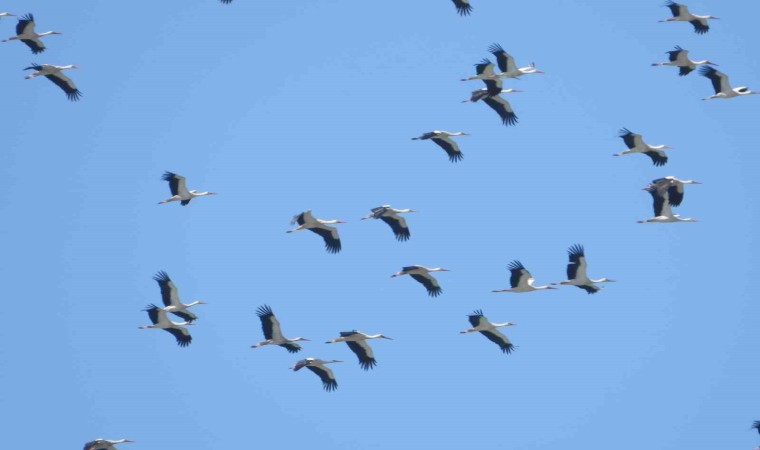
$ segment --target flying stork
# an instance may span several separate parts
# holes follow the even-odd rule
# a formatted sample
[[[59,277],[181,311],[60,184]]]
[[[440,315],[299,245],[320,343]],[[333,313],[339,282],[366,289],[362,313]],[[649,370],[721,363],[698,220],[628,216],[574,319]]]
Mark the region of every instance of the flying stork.
[[[709,78],[712,83],[715,93],[716,94],[702,99],[705,100],[720,98],[726,99],[745,95],[760,94],[760,92],[755,92],[750,90],[745,86],[735,88],[731,88],[729,81],[729,77],[725,74],[709,66],[704,66],[700,68],[699,74],[703,76]]]
[[[514,350],[514,346],[504,334],[496,329],[500,327],[515,326],[516,324],[510,322],[500,323],[492,323],[484,316],[482,310],[475,310],[472,314],[468,315],[468,319],[473,328],[468,329],[460,332],[460,334],[465,334],[473,332],[479,332],[491,341],[495,343],[499,346],[503,353],[509,354]]]
[[[669,201],[669,193],[667,190],[661,191],[655,186],[651,186],[643,189],[652,194],[653,200],[654,217],[644,220],[639,220],[638,223],[662,223],[685,222],[697,222],[697,220],[692,218],[682,218],[677,214],[672,214],[671,205]]]
[[[180,201],[181,206],[186,206],[193,198],[197,197],[213,195],[218,195],[214,192],[198,192],[195,190],[188,191],[186,187],[186,177],[167,171],[162,176],[161,180],[169,182],[170,189],[172,196],[158,203],[159,204],[163,204],[176,201]]]
[[[325,247],[328,252],[334,254],[340,252],[342,247],[337,229],[326,225],[331,224],[342,224],[347,222],[339,220],[327,220],[317,219],[312,216],[311,210],[307,210],[293,217],[290,224],[298,223],[299,226],[292,230],[288,230],[287,233],[291,233],[305,229],[307,229],[321,236],[325,243]]]
[[[418,137],[412,138],[412,140],[427,140],[429,139],[442,148],[448,155],[450,161],[455,163],[463,159],[463,154],[460,150],[458,145],[450,138],[454,136],[468,136],[470,133],[462,132],[452,132],[440,130],[433,130],[435,131],[425,133]]]
[[[509,54],[497,43],[494,43],[489,46],[488,51],[493,54],[497,61],[497,63],[501,72],[495,75],[502,78],[515,78],[527,74],[543,74],[544,72],[536,69],[534,63],[532,63],[528,66],[520,68],[517,68],[514,58]]]
[[[653,63],[652,66],[672,66],[679,67],[679,76],[684,76],[696,69],[698,65],[708,65],[719,66],[709,60],[693,61],[688,58],[689,51],[683,49],[679,46],[675,46],[675,50],[666,52],[669,56],[669,61],[657,63]]]
[[[186,347],[192,342],[192,338],[189,332],[184,326],[195,325],[190,322],[185,322],[179,323],[171,321],[166,317],[166,312],[162,309],[152,304],[143,309],[147,312],[152,324],[153,325],[142,326],[138,328],[143,329],[147,329],[151,328],[158,329],[162,329],[168,332],[174,336],[177,342],[180,347]]]
[[[21,17],[16,27],[16,31],[17,35],[4,40],[1,42],[6,42],[14,40],[19,40],[28,46],[31,50],[33,54],[38,54],[44,52],[46,48],[43,42],[39,38],[50,35],[57,35],[62,33],[54,31],[49,31],[39,34],[34,31],[35,24],[33,14],[28,14]]]
[[[283,347],[290,353],[297,353],[302,349],[300,345],[295,343],[298,341],[309,341],[309,339],[300,337],[292,338],[287,338],[283,336],[280,325],[271,308],[267,305],[262,305],[257,310],[257,314],[261,321],[263,333],[266,340],[256,343],[250,347],[257,348],[266,345],[277,345]]]
[[[380,338],[392,340],[392,338],[385,336],[381,334],[369,335],[356,330],[341,332],[339,337],[326,342],[327,344],[334,343],[345,342],[353,353],[355,353],[358,358],[361,368],[365,370],[373,369],[377,364],[372,349],[365,340],[372,339],[376,339]]]
[[[398,241],[407,241],[410,237],[410,231],[405,219],[397,214],[405,213],[418,212],[412,209],[395,209],[390,207],[390,205],[383,205],[372,209],[371,208],[371,213],[360,220],[375,219],[379,219],[389,225]]]
[[[87,442],[84,446],[83,450],[116,450],[115,445],[122,443],[133,443],[134,441],[127,439],[114,440],[110,440],[99,438],[89,442]]]
[[[674,207],[680,206],[684,196],[684,185],[689,184],[702,184],[701,182],[694,180],[682,180],[672,176],[667,176],[653,180],[651,184],[642,189],[646,190],[654,185],[660,195],[667,193],[670,205]]]
[[[507,268],[509,269],[511,273],[510,279],[511,289],[494,290],[491,292],[506,292],[521,293],[539,290],[558,289],[551,286],[533,286],[534,279],[529,271],[524,267],[520,261],[516,260],[510,262]]]
[[[469,4],[469,0],[452,0],[456,8],[457,12],[460,16],[467,16],[471,14],[473,7]]]
[[[338,385],[333,373],[332,370],[325,366],[326,364],[339,363],[344,361],[334,360],[327,361],[310,357],[299,361],[291,367],[292,370],[297,371],[304,367],[305,367],[320,377],[323,384],[323,388],[327,391],[332,391],[337,389]]]
[[[666,164],[669,159],[663,149],[671,149],[672,147],[665,145],[652,146],[644,143],[641,135],[630,131],[626,128],[622,128],[619,132],[619,137],[621,137],[628,148],[628,149],[618,153],[613,154],[613,156],[621,156],[634,153],[643,153],[651,158],[655,166],[662,166]]]
[[[569,262],[567,266],[567,274],[568,280],[563,281],[551,284],[556,285],[572,285],[584,290],[589,294],[596,294],[601,288],[593,285],[597,283],[615,282],[616,280],[606,278],[596,279],[591,279],[587,277],[587,265],[583,246],[579,244],[575,244],[568,249]]]
[[[700,34],[706,34],[709,30],[708,19],[717,19],[719,18],[709,15],[695,15],[690,13],[686,5],[680,4],[670,0],[668,0],[665,5],[670,9],[673,17],[658,21],[659,22],[686,21],[693,25],[695,33]]]
[[[163,309],[165,312],[169,312],[188,322],[196,321],[198,317],[187,309],[193,306],[206,303],[202,301],[195,301],[188,304],[181,303],[178,296],[178,290],[168,275],[165,271],[159,271],[153,278],[160,286],[162,301],[165,306]]]
[[[424,286],[431,297],[437,297],[443,292],[437,281],[429,272],[436,272],[449,271],[449,269],[439,268],[429,268],[424,266],[414,265],[403,267],[401,271],[390,276],[392,278],[404,275],[410,275],[415,280]]]
[[[74,65],[59,66],[44,64],[40,65],[32,62],[32,65],[23,69],[24,70],[33,70],[37,71],[26,76],[25,79],[31,79],[40,76],[44,76],[63,90],[70,101],[78,101],[82,94],[77,88],[73,81],[61,72],[64,70],[73,69],[78,69],[78,66]]]

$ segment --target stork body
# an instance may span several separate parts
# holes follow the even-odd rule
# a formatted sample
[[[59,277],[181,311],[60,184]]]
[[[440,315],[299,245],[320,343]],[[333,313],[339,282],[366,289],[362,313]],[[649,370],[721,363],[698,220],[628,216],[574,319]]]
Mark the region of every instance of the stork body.
[[[451,162],[456,163],[463,159],[463,154],[459,148],[458,144],[450,138],[454,136],[466,136],[470,133],[462,132],[452,132],[441,130],[433,130],[435,131],[425,133],[418,137],[412,138],[412,140],[431,140],[446,152]]]
[[[370,339],[377,339],[379,338],[392,340],[392,338],[385,336],[381,334],[369,335],[356,330],[341,332],[339,337],[326,342],[327,344],[334,343],[345,342],[353,353],[358,357],[359,363],[362,369],[367,370],[373,369],[377,364],[373,351],[366,341]]]
[[[149,329],[149,328],[165,330],[174,336],[179,346],[184,347],[188,346],[192,341],[192,337],[188,331],[184,326],[194,325],[190,322],[185,322],[179,323],[171,321],[167,318],[167,314],[163,309],[151,304],[143,310],[147,312],[152,324],[150,325],[138,327],[141,329]]]
[[[558,289],[548,285],[542,286],[534,286],[534,279],[529,271],[518,261],[516,260],[509,263],[508,268],[510,272],[510,282],[511,288],[500,290],[494,290],[491,292],[508,292],[519,293],[530,292],[538,290],[549,290]]]
[[[82,93],[77,88],[75,84],[71,79],[61,72],[64,70],[73,69],[78,69],[78,66],[74,65],[59,66],[44,64],[40,65],[32,62],[32,65],[23,69],[24,70],[34,70],[36,71],[26,76],[25,79],[31,79],[40,76],[44,76],[49,80],[55,84],[65,92],[68,99],[72,101],[78,101],[81,97]]]
[[[442,292],[442,290],[436,279],[429,272],[434,272],[449,271],[448,269],[440,268],[430,268],[423,266],[413,265],[415,266],[409,266],[403,267],[401,271],[390,276],[392,278],[404,275],[408,275],[425,287],[430,297],[438,297]]]
[[[84,445],[83,450],[116,450],[115,445],[123,443],[131,443],[135,441],[127,439],[114,440],[110,440],[99,438],[98,439],[88,442]]]
[[[267,345],[275,345],[283,347],[290,353],[297,353],[303,348],[295,342],[302,341],[309,341],[309,339],[300,337],[292,338],[287,338],[283,336],[279,322],[268,305],[262,305],[257,310],[257,314],[260,319],[264,336],[266,340],[257,343],[251,346],[253,349]]]
[[[659,195],[668,195],[669,204],[674,207],[680,206],[681,203],[684,197],[684,185],[691,184],[702,184],[701,182],[694,180],[682,180],[672,176],[667,176],[665,177],[653,180],[652,183],[644,188],[645,190],[651,187],[655,187]]]
[[[666,52],[669,56],[669,61],[657,63],[653,63],[652,66],[670,66],[679,67],[679,76],[683,76],[687,75],[701,65],[711,65],[715,66],[719,65],[708,60],[694,61],[690,60],[688,56],[689,51],[682,49],[680,46],[676,46],[674,50]]]
[[[178,290],[168,275],[165,271],[159,271],[153,278],[160,286],[161,295],[164,306],[163,310],[179,317],[187,322],[194,322],[198,317],[187,309],[197,305],[206,303],[202,301],[195,301],[188,304],[181,303],[178,294]]]
[[[333,360],[327,361],[310,357],[299,361],[290,368],[294,371],[297,371],[305,367],[317,375],[321,380],[325,391],[334,391],[339,386],[331,369],[324,365],[343,362],[338,360]]]
[[[293,217],[290,224],[299,224],[294,230],[288,230],[287,234],[306,229],[315,233],[323,238],[325,245],[325,249],[330,253],[334,254],[340,252],[342,247],[337,228],[328,226],[330,224],[342,224],[347,222],[339,220],[327,220],[317,219],[313,217],[311,210],[307,210]]]
[[[575,244],[568,249],[569,262],[567,266],[567,280],[551,284],[568,285],[575,286],[586,291],[589,294],[596,294],[601,288],[594,285],[598,283],[615,282],[616,280],[606,278],[596,279],[590,279],[587,275],[587,265],[583,246],[579,244]]]
[[[673,214],[669,200],[669,194],[667,190],[661,191],[655,186],[651,186],[644,189],[652,195],[653,201],[654,217],[644,220],[637,221],[640,223],[663,223],[686,222],[697,222],[697,220],[692,218],[682,218],[677,214]]]
[[[34,55],[44,52],[46,48],[40,38],[51,35],[62,34],[55,31],[49,31],[42,33],[36,33],[34,29],[35,25],[33,14],[28,14],[21,17],[16,27],[16,36],[10,37],[1,42],[6,42],[14,40],[19,40],[29,47]]]
[[[491,341],[495,343],[499,346],[503,353],[509,354],[514,350],[514,346],[505,335],[500,332],[497,328],[517,325],[511,322],[499,323],[492,323],[484,316],[482,310],[475,310],[472,314],[468,315],[468,319],[473,327],[460,332],[460,334],[465,334],[475,332],[479,332]]]
[[[680,4],[670,0],[668,0],[665,6],[667,6],[671,11],[673,17],[658,21],[661,22],[670,22],[679,21],[691,23],[694,28],[695,33],[700,34],[706,34],[709,30],[708,19],[717,19],[719,18],[709,15],[695,15],[690,13],[686,5]]]
[[[628,149],[613,155],[614,156],[621,156],[636,153],[641,153],[650,157],[655,166],[662,166],[666,164],[668,160],[667,154],[663,150],[673,148],[667,145],[661,145],[653,146],[645,143],[640,134],[634,133],[626,128],[622,128],[619,132],[619,137],[621,137],[628,148]]]
[[[167,171],[162,176],[162,180],[168,182],[172,196],[158,203],[163,204],[176,201],[180,201],[181,206],[186,206],[194,198],[203,196],[216,195],[216,192],[198,192],[195,190],[187,190],[186,185],[186,177]]]
[[[371,213],[360,220],[375,219],[379,219],[386,223],[392,230],[395,236],[398,241],[407,241],[410,237],[410,231],[405,219],[398,214],[416,212],[414,209],[395,209],[388,205],[382,205],[382,206],[371,209]]]
[[[702,99],[704,100],[717,99],[725,99],[748,95],[760,94],[760,92],[755,92],[750,90],[745,86],[734,88],[731,87],[729,81],[729,77],[725,74],[709,66],[704,66],[700,68],[699,74],[711,80],[715,93],[714,95]]]
[[[469,0],[452,0],[454,4],[458,14],[461,16],[469,16],[471,13],[473,8],[470,4]]]

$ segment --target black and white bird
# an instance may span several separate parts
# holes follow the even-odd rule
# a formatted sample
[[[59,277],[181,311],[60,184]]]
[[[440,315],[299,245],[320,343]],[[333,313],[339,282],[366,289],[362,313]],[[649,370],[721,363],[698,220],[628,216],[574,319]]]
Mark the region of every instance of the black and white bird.
[[[684,197],[684,185],[689,184],[702,184],[701,182],[694,180],[682,180],[672,176],[667,176],[653,180],[651,184],[642,189],[646,190],[651,187],[655,187],[660,195],[664,195],[665,191],[667,193],[670,205],[674,207],[680,206],[681,203]]]
[[[395,209],[388,205],[383,205],[372,209],[371,208],[371,213],[360,220],[375,219],[379,219],[389,225],[398,241],[406,241],[410,239],[410,231],[408,226],[404,217],[403,217],[398,214],[417,212],[412,209]]]
[[[670,0],[668,0],[665,5],[670,9],[673,17],[658,21],[661,22],[665,22],[682,21],[691,23],[693,25],[695,33],[700,34],[706,34],[709,30],[708,19],[717,19],[719,18],[709,15],[695,15],[690,13],[686,5],[680,4]]]
[[[162,301],[164,305],[163,311],[174,314],[187,322],[194,322],[198,317],[193,313],[187,310],[189,308],[198,305],[207,303],[200,301],[194,301],[188,304],[184,304],[180,302],[177,289],[173,282],[165,271],[159,271],[153,278],[160,286]]]
[[[575,244],[568,249],[569,262],[567,266],[567,280],[551,284],[558,285],[572,285],[584,290],[589,294],[596,294],[601,288],[593,285],[597,283],[615,282],[616,280],[606,278],[596,279],[590,279],[587,275],[587,265],[583,246],[579,244]]]
[[[449,271],[449,269],[439,268],[429,268],[424,266],[414,265],[403,267],[401,271],[390,276],[392,278],[404,275],[410,275],[415,280],[424,286],[431,297],[437,297],[443,292],[438,282],[429,272],[436,272]]]
[[[760,94],[760,92],[755,92],[750,90],[745,86],[735,88],[731,88],[729,81],[729,77],[725,74],[709,66],[704,66],[700,68],[699,74],[711,80],[715,93],[716,94],[702,99],[703,100],[707,100],[719,98],[726,99],[740,96],[749,95]]]
[[[327,361],[310,357],[299,361],[291,367],[292,370],[297,371],[304,367],[305,367],[317,375],[322,380],[323,388],[327,391],[332,391],[337,389],[338,385],[334,375],[331,369],[325,366],[326,364],[339,363],[344,361],[334,360]]]
[[[115,445],[123,443],[131,443],[135,441],[127,439],[114,440],[110,440],[99,438],[98,439],[88,442],[84,445],[83,450],[116,450]]]
[[[500,323],[492,323],[484,316],[482,310],[477,310],[468,316],[468,320],[473,327],[460,332],[460,334],[465,334],[475,332],[479,332],[491,341],[495,343],[499,346],[503,353],[509,354],[514,350],[514,346],[505,335],[500,332],[497,328],[502,327],[512,326],[517,325],[510,322]]]
[[[694,70],[700,65],[708,65],[717,66],[719,65],[708,60],[694,61],[690,60],[688,56],[689,51],[681,48],[680,46],[675,46],[674,50],[666,52],[669,56],[669,61],[657,63],[653,63],[652,66],[672,66],[679,67],[679,76],[683,76],[687,75]]]
[[[358,357],[359,363],[363,370],[368,370],[374,368],[377,364],[373,351],[366,341],[370,339],[376,339],[380,338],[392,340],[392,338],[385,336],[381,334],[369,335],[356,330],[341,332],[339,337],[326,342],[327,344],[334,343],[345,342],[353,353]]]
[[[469,0],[452,0],[456,8],[457,12],[460,16],[466,16],[471,14],[473,7],[469,4]]]
[[[294,230],[288,230],[287,234],[306,229],[322,237],[324,241],[326,250],[330,253],[334,254],[340,252],[342,248],[340,239],[337,228],[328,226],[328,224],[342,224],[347,222],[339,220],[327,220],[317,219],[312,216],[311,210],[307,210],[293,217],[290,224],[299,224]]]
[[[6,42],[14,40],[19,40],[28,46],[31,50],[33,54],[38,54],[44,52],[46,48],[40,38],[45,36],[63,34],[56,31],[49,31],[37,34],[34,29],[35,25],[33,14],[28,14],[21,17],[16,27],[16,36],[10,37],[1,42]]]
[[[521,293],[539,290],[552,290],[557,288],[548,285],[542,286],[533,286],[534,279],[529,271],[524,267],[520,261],[514,259],[507,267],[511,274],[510,279],[511,289],[494,290],[491,292],[506,292]]]
[[[147,329],[151,328],[156,329],[162,329],[168,332],[174,336],[177,342],[180,347],[186,347],[192,342],[192,338],[188,330],[183,326],[195,325],[190,322],[185,322],[179,323],[171,321],[168,319],[165,311],[157,306],[150,304],[143,310],[147,312],[152,324],[153,325],[142,326],[138,328],[143,329]]]
[[[463,154],[456,143],[450,138],[454,136],[468,136],[470,133],[462,132],[452,132],[441,130],[433,130],[435,131],[425,133],[418,137],[412,138],[412,140],[427,140],[429,139],[442,148],[447,154],[451,162],[455,163],[463,159]]]
[[[655,186],[651,186],[643,189],[652,194],[653,202],[654,217],[644,220],[639,220],[638,223],[663,223],[686,222],[697,222],[697,220],[692,218],[682,218],[677,214],[673,214],[669,200],[669,194],[667,190],[661,191]]]
[[[167,171],[162,176],[162,180],[169,182],[169,185],[172,196],[158,203],[159,204],[163,204],[176,201],[180,201],[181,206],[186,206],[194,198],[203,196],[216,195],[216,192],[198,192],[195,190],[188,191],[186,187],[186,177]]]
[[[628,149],[618,153],[613,154],[613,156],[622,156],[628,154],[639,153],[643,153],[651,158],[655,166],[664,166],[668,161],[668,157],[664,150],[665,149],[671,149],[672,147],[665,145],[652,146],[645,143],[644,142],[641,135],[630,131],[626,128],[622,128],[619,132],[619,137],[621,137],[628,148]]]
[[[72,101],[78,101],[82,94],[77,88],[75,84],[71,79],[61,72],[64,70],[73,69],[78,69],[78,66],[74,65],[59,66],[44,64],[40,65],[32,62],[32,65],[23,69],[24,70],[34,70],[36,71],[26,76],[25,79],[31,79],[40,76],[44,76],[59,87],[65,92],[68,99]]]
[[[257,343],[251,346],[253,349],[267,345],[275,345],[283,347],[290,353],[297,353],[303,348],[295,342],[302,341],[308,341],[310,340],[302,337],[288,338],[283,336],[280,325],[271,308],[267,305],[262,305],[257,310],[257,314],[261,321],[263,333],[266,340]]]

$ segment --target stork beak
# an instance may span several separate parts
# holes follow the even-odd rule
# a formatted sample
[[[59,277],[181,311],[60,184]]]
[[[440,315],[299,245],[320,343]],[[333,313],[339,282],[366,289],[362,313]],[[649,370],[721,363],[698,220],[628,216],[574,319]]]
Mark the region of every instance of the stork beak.
[[[135,441],[127,439],[125,439],[124,442],[127,443],[134,443]]]
[[[383,336],[381,337],[389,340],[393,340],[392,338],[385,336]]]

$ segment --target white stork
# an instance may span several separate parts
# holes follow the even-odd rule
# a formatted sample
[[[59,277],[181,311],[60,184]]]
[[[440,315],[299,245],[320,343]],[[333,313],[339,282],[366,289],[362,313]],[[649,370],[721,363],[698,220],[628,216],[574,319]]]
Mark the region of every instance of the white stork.
[[[169,182],[170,189],[172,196],[158,203],[159,204],[163,204],[176,201],[180,201],[181,206],[186,206],[193,198],[197,197],[213,195],[218,195],[214,192],[198,192],[195,190],[188,191],[186,187],[186,177],[167,171],[162,176],[161,180]]]
[[[303,348],[295,342],[302,341],[309,341],[309,339],[300,337],[292,338],[287,338],[283,336],[279,322],[271,309],[268,305],[262,305],[257,310],[257,314],[261,321],[263,333],[266,340],[257,343],[251,346],[253,349],[267,345],[275,345],[283,347],[290,353],[297,353]]]
[[[572,285],[584,290],[589,294],[596,294],[601,288],[593,285],[597,283],[615,282],[616,280],[606,278],[596,279],[591,279],[587,277],[587,265],[583,246],[579,244],[575,244],[568,249],[569,262],[567,266],[567,274],[568,280],[563,281],[551,284],[556,285]]]
[[[712,83],[715,93],[716,94],[702,99],[705,100],[720,98],[726,99],[745,95],[760,94],[760,92],[755,92],[750,90],[745,86],[735,88],[731,88],[729,81],[729,77],[725,74],[709,66],[704,66],[700,68],[700,75],[708,78]]]
[[[456,143],[450,138],[454,136],[468,136],[470,133],[462,132],[452,132],[440,130],[433,130],[435,131],[425,133],[418,137],[412,138],[412,140],[427,140],[429,139],[442,148],[448,155],[450,161],[455,163],[463,159],[463,154]]]
[[[410,239],[410,231],[405,219],[398,214],[416,212],[418,211],[411,209],[395,209],[388,205],[382,205],[382,206],[371,209],[371,213],[360,220],[375,219],[379,219],[389,225],[398,241],[406,241]]]
[[[665,5],[670,9],[673,17],[658,21],[659,22],[664,22],[683,21],[691,23],[693,25],[695,33],[700,34],[706,34],[709,30],[708,19],[717,19],[719,18],[709,15],[695,15],[690,13],[686,5],[680,4],[670,0],[668,0]]]
[[[369,335],[353,329],[353,331],[341,332],[339,337],[326,342],[327,344],[334,343],[345,342],[353,353],[355,353],[358,358],[360,365],[365,371],[374,368],[377,364],[372,349],[365,340],[372,339],[376,339],[381,338],[391,340],[393,339],[381,334]]]
[[[503,353],[509,354],[514,350],[514,346],[504,334],[496,329],[500,327],[515,326],[516,324],[510,322],[500,323],[492,323],[484,316],[482,310],[475,310],[472,314],[468,315],[468,319],[473,328],[468,329],[460,332],[460,334],[465,334],[473,332],[479,332],[491,341],[495,343],[499,346]]]
[[[644,143],[641,135],[630,131],[626,128],[622,128],[619,132],[619,137],[621,137],[628,148],[628,149],[618,153],[613,154],[613,156],[621,156],[634,153],[643,153],[651,158],[655,166],[662,166],[666,164],[668,160],[667,154],[665,153],[664,149],[671,149],[672,147],[665,145],[652,146]]]
[[[16,27],[17,36],[9,37],[1,42],[6,42],[14,40],[19,40],[28,46],[31,50],[33,54],[38,54],[44,52],[46,48],[43,42],[39,38],[50,35],[63,34],[55,31],[49,31],[39,34],[34,31],[35,24],[33,14],[28,14],[21,17]]]
[[[129,439],[110,440],[99,438],[98,439],[88,442],[84,445],[83,450],[116,450],[114,446],[117,444],[126,443],[131,443],[135,442]]]
[[[325,366],[326,364],[339,363],[344,361],[334,360],[327,361],[310,357],[299,361],[291,367],[292,370],[297,371],[304,367],[305,367],[320,377],[323,384],[323,388],[327,391],[332,391],[337,389],[338,385],[333,373],[332,370]]]
[[[162,301],[165,306],[163,309],[165,312],[169,312],[188,322],[196,321],[198,317],[187,309],[200,304],[207,304],[202,301],[195,301],[188,304],[184,304],[180,302],[177,289],[173,282],[165,271],[159,271],[153,278],[160,286]]]
[[[78,101],[82,94],[77,88],[73,81],[61,72],[64,70],[73,69],[78,69],[79,67],[75,65],[58,66],[45,64],[40,65],[32,62],[32,65],[23,69],[24,70],[33,70],[37,71],[26,76],[25,79],[31,79],[40,76],[44,76],[63,90],[70,101]]]
[[[457,12],[460,16],[467,16],[471,14],[473,7],[469,4],[469,0],[452,0],[456,8]]]
[[[431,297],[438,297],[442,292],[442,290],[436,279],[429,272],[436,272],[449,271],[449,269],[439,268],[429,268],[424,266],[414,265],[403,267],[401,271],[390,276],[392,278],[404,275],[410,275],[415,280],[424,286]]]
[[[147,329],[151,328],[156,329],[162,329],[168,332],[174,336],[177,342],[180,347],[186,347],[192,342],[192,338],[189,332],[184,326],[195,325],[190,322],[185,322],[179,323],[171,321],[167,318],[166,312],[162,309],[156,306],[151,304],[144,309],[147,313],[153,325],[142,326],[138,329]]]
[[[683,49],[679,46],[675,46],[675,50],[666,52],[669,56],[669,61],[657,63],[653,63],[652,66],[672,66],[679,67],[679,76],[683,76],[687,75],[694,70],[700,65],[708,65],[717,66],[719,65],[708,60],[694,61],[690,60],[688,56],[689,51]]]
[[[529,271],[524,267],[520,261],[514,259],[507,267],[511,274],[510,279],[511,289],[495,290],[491,292],[506,292],[521,293],[541,290],[558,289],[551,286],[533,286],[534,279]]]
[[[682,180],[672,176],[667,176],[653,180],[651,184],[642,189],[646,190],[654,186],[662,196],[666,192],[667,192],[670,205],[674,207],[680,206],[681,203],[684,197],[684,185],[689,184],[702,184],[701,182],[694,180]]]
[[[697,220],[692,218],[681,218],[680,215],[672,213],[671,205],[669,201],[669,194],[667,190],[660,192],[656,186],[651,186],[644,189],[652,195],[653,201],[654,217],[644,220],[637,221],[640,223],[662,223],[685,222],[697,222]]]
[[[340,252],[342,248],[337,229],[326,225],[331,224],[342,224],[347,222],[339,220],[327,220],[317,219],[312,216],[311,210],[307,210],[293,217],[290,224],[298,223],[299,226],[292,230],[288,230],[287,233],[291,233],[305,229],[313,232],[321,236],[325,243],[325,247],[328,252],[334,254]]]

